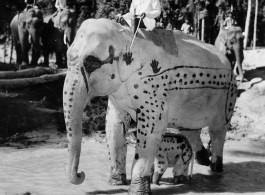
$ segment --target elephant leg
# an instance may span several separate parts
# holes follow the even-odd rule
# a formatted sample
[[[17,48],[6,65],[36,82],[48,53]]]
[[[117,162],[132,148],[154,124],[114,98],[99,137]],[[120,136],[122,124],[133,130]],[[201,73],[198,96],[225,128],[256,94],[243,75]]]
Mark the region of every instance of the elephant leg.
[[[209,132],[210,134],[212,151],[211,164],[210,166],[212,171],[216,172],[220,172],[223,171],[223,150],[225,139],[226,133],[228,129],[230,123],[229,123],[225,125],[219,125],[215,124],[211,126],[209,126]]]
[[[124,122],[120,120],[119,115],[119,111],[115,108],[110,100],[108,102],[108,109],[106,117],[106,131],[107,143],[109,154],[109,158],[111,166],[109,182],[112,185],[126,185],[126,160],[127,148],[125,136],[125,127]]]
[[[17,60],[16,60],[18,67],[22,62],[21,54],[22,55],[21,49],[21,45],[19,44],[15,44],[16,54]]]
[[[19,25],[18,30],[19,34],[19,38],[21,46],[22,61],[20,65],[22,69],[28,66],[29,62],[28,54],[30,47],[30,45],[28,41],[28,36],[29,36],[28,32],[24,29],[23,29],[22,25]]]
[[[189,165],[192,158],[193,153],[192,150],[186,142],[186,148],[183,149],[181,154],[178,157],[177,161],[174,166],[173,171],[174,178],[173,181],[174,184],[186,183],[188,181],[187,174],[188,176]]]
[[[45,49],[46,50],[43,50],[44,64],[42,65],[46,66],[49,66],[49,51]]]
[[[189,142],[192,147],[192,149],[196,155],[196,159],[197,163],[201,165],[208,166],[210,165],[209,155],[207,151],[203,145],[200,137],[201,131],[202,130],[193,131],[185,130],[181,130],[181,134],[182,134],[187,138]]]
[[[160,102],[162,106],[163,111],[157,108],[151,107],[146,106],[146,107],[142,106],[137,109],[138,116],[137,127],[137,139],[136,148],[132,170],[132,177],[131,184],[129,190],[129,195],[144,195],[151,194],[150,184],[150,180],[152,172],[152,168],[157,151],[163,135],[166,131],[167,123],[167,112],[168,106],[165,105],[164,102]]]
[[[61,68],[62,66],[62,60],[63,62],[62,58],[63,56],[62,52],[55,52],[56,54],[56,64],[59,65],[57,66]]]
[[[31,66],[37,66],[38,64],[37,65],[38,61],[38,60],[40,56],[40,52],[39,52],[34,48],[32,48],[32,55]]]
[[[29,59],[28,54],[30,47],[29,43],[27,46],[27,44],[24,46],[22,46],[22,58],[21,69],[23,69],[27,67],[29,63]]]
[[[159,157],[157,156],[154,161],[154,172],[151,178],[152,179],[152,183],[158,185],[159,185],[159,182],[167,168],[168,168],[168,161],[166,156],[163,156],[160,154],[161,157]]]

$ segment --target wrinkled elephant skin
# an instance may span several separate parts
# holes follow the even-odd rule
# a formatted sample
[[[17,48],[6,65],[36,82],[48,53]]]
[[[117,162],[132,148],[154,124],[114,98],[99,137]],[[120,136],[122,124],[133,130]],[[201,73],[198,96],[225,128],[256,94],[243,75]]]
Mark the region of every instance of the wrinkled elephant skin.
[[[58,66],[63,68],[66,67],[66,64],[63,64],[63,54],[66,58],[66,53],[67,49],[72,43],[74,39],[75,33],[76,17],[75,12],[76,11],[68,9],[64,9],[66,10],[56,12],[55,14],[48,16],[47,15],[44,19],[44,29],[42,37],[43,41],[43,49],[44,61],[44,65],[47,66],[49,65],[49,55],[51,52],[55,52],[56,56],[56,63]]]
[[[219,33],[217,39],[216,37],[215,45],[222,53],[226,55],[230,62],[233,70],[236,75],[239,75],[238,78],[242,82],[244,78],[242,67],[242,63],[244,59],[243,48],[243,40],[244,38],[242,34],[242,29],[239,27],[235,27],[231,26],[233,27],[229,27],[229,29],[220,29]],[[238,68],[238,73],[237,71]]]
[[[25,68],[29,63],[28,53],[32,45],[32,58],[31,65],[37,65],[37,62],[40,55],[42,42],[41,44],[41,35],[43,28],[43,16],[40,10],[31,8],[31,9],[26,10],[19,14],[14,17],[10,25],[15,46],[17,55],[17,65],[21,65],[21,68]]]
[[[63,100],[67,135],[69,142],[66,169],[69,180],[76,185],[83,182],[86,174],[78,172],[82,135],[82,115],[85,105],[95,96],[109,96],[108,109],[106,119],[106,128],[111,167],[111,178],[122,181],[126,175],[125,166],[127,150],[124,135],[124,131],[127,127],[129,115],[137,124],[137,142],[132,171],[132,178],[128,194],[151,194],[150,181],[151,170],[158,147],[167,127],[179,129],[194,130],[208,126],[212,145],[211,167],[215,169],[222,169],[223,146],[235,103],[236,97],[237,85],[228,60],[220,51],[213,46],[204,43],[188,35],[178,32],[174,32],[174,38],[178,47],[178,55],[172,55],[168,53],[161,47],[156,46],[153,42],[136,37],[133,47],[129,50],[130,44],[133,37],[129,30],[113,21],[102,19],[89,19],[82,24],[72,45],[68,50],[68,70],[64,85]]]

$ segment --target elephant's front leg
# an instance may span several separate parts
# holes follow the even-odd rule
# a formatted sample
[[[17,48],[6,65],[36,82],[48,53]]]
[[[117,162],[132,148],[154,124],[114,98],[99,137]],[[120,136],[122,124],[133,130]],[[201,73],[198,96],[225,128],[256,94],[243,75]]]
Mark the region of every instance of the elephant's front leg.
[[[131,184],[129,190],[129,195],[146,195],[151,194],[150,183],[151,176],[152,172],[152,168],[157,151],[163,135],[165,133],[167,125],[167,116],[160,110],[151,109],[145,108],[147,109],[138,109],[137,137],[136,148],[133,165],[132,172],[132,177]]]
[[[106,129],[107,143],[109,155],[109,158],[111,166],[109,182],[112,185],[125,185],[126,183],[126,160],[127,148],[125,136],[125,127],[124,122],[120,120],[119,115],[120,114],[118,110],[114,107],[111,101],[109,99],[108,104],[108,109],[106,117]]]

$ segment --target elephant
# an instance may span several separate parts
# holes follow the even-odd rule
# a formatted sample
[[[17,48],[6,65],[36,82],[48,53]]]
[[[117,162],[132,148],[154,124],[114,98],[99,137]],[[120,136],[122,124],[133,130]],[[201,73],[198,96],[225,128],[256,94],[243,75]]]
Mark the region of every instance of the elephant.
[[[236,75],[238,74],[239,73],[238,79],[239,81],[243,81],[244,80],[244,76],[242,68],[242,63],[244,59],[243,48],[243,42],[244,36],[243,36],[241,27],[236,26],[232,26],[227,29],[223,27],[222,29],[221,27],[218,35],[215,41],[215,45],[222,53],[226,55],[229,60]],[[237,67],[238,69],[238,73],[237,72]]]
[[[187,139],[187,138],[180,134],[166,134],[163,138],[161,142],[158,147],[158,150],[155,157],[154,164],[153,173],[151,176],[151,180],[153,184],[155,184],[159,185],[159,182],[162,176],[168,167],[173,167],[173,184],[186,183],[184,182],[188,180],[187,178],[189,167],[189,165],[193,157],[193,153],[192,148]]]
[[[32,45],[32,56],[31,65],[37,65],[37,62],[40,56],[41,48],[42,44],[41,39],[41,35],[43,28],[43,15],[41,11],[39,9],[35,8],[29,8],[18,14],[13,18],[10,24],[10,26],[13,38],[17,56],[17,64],[21,69],[26,68],[29,64],[29,60],[28,53]]]
[[[64,54],[66,58],[66,52],[68,47],[70,46],[74,39],[75,35],[76,15],[74,10],[68,9],[64,9],[60,11],[59,11],[52,15],[46,16],[44,19],[44,28],[42,36],[43,42],[43,50],[44,62],[44,66],[48,66],[49,64],[49,54],[53,51],[55,52],[56,56],[56,64],[60,67],[66,67],[63,63],[63,56]]]
[[[137,136],[136,147],[132,169],[132,177],[128,194],[151,194],[150,181],[151,171],[158,148],[167,128],[184,129],[191,132],[199,130],[204,127],[208,126],[212,145],[211,169],[217,171],[223,170],[223,149],[226,133],[229,127],[236,99],[237,84],[228,59],[216,48],[179,31],[169,31],[156,29],[151,32],[141,30],[148,36],[160,32],[165,34],[162,40],[167,40],[166,33],[171,33],[172,37],[176,44],[174,49],[166,47],[173,41],[157,43],[136,35],[132,48],[131,43],[134,36],[130,30],[113,21],[106,19],[88,19],[83,22],[77,33],[74,41],[67,52],[68,69],[63,90],[63,106],[68,142],[68,150],[66,166],[66,171],[70,182],[77,185],[82,183],[86,178],[83,172],[78,173],[78,168],[81,149],[82,131],[82,117],[85,106],[95,96],[109,96],[106,120],[106,137],[108,141],[107,146],[109,151],[111,168],[110,180],[117,181],[117,185],[126,183],[126,171],[125,167],[127,149],[124,135],[131,119],[137,123]],[[170,54],[170,49],[174,50],[175,54]],[[156,40],[160,37],[155,36]]]

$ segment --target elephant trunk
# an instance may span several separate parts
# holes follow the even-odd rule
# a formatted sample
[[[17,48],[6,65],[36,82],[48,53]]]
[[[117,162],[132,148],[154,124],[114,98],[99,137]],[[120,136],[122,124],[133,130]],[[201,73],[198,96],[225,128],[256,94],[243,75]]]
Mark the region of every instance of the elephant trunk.
[[[236,58],[236,62],[234,70],[234,72],[237,76],[238,74],[242,76],[243,74],[242,65],[243,59],[244,61],[243,46],[243,42],[242,40],[242,45],[240,42],[237,46],[236,44],[233,49],[234,49],[235,56]],[[238,69],[238,73],[237,71]]]
[[[68,70],[67,76],[65,80],[63,94],[63,102],[65,121],[67,132],[68,142],[69,140],[68,147],[68,153],[66,165],[66,171],[70,182],[77,185],[82,183],[85,178],[84,172],[78,173],[78,168],[81,149],[82,133],[82,117],[84,108],[86,104],[85,96],[83,86],[83,81],[78,74],[73,74]]]

